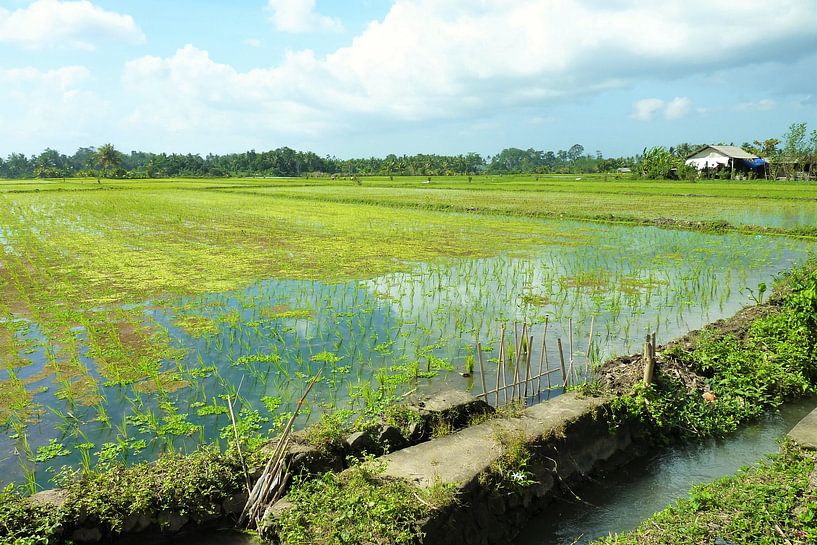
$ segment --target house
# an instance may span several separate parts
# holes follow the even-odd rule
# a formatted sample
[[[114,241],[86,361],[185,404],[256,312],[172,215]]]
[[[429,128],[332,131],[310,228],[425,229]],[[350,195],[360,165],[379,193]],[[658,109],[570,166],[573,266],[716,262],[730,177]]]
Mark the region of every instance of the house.
[[[730,169],[732,178],[736,171],[743,173],[753,172],[755,177],[765,177],[767,172],[767,161],[736,146],[716,145],[706,145],[686,157],[685,164],[694,167],[698,170],[712,172]]]

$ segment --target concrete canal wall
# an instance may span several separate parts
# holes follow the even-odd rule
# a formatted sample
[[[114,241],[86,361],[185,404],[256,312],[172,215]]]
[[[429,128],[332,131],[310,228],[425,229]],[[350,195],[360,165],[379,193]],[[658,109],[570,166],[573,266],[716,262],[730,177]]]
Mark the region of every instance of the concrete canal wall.
[[[387,476],[407,479],[425,488],[439,483],[457,486],[458,504],[440,512],[425,524],[425,543],[429,545],[485,545],[512,542],[520,525],[551,499],[562,494],[570,494],[570,484],[586,476],[600,466],[621,463],[629,460],[639,451],[637,434],[631,425],[623,425],[611,431],[605,414],[609,407],[609,398],[586,397],[571,392],[523,410],[519,417],[490,420],[443,437],[393,453],[385,457]],[[509,482],[499,484],[490,477],[509,448],[508,441],[523,441],[529,452],[524,471],[534,484],[515,487],[513,475]]]

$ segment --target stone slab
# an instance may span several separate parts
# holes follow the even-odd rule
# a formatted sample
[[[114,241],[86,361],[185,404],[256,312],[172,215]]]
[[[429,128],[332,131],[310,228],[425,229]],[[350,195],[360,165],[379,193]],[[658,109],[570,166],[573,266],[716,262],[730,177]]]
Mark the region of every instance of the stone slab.
[[[438,479],[444,483],[465,483],[470,482],[488,467],[490,463],[501,455],[501,446],[495,436],[495,430],[491,422],[486,422],[434,440],[401,450],[384,457],[387,464],[385,475],[410,480],[423,487],[431,486]]]
[[[595,410],[607,400],[600,398],[583,398],[574,393],[567,393],[547,402],[526,409],[520,418],[490,420],[437,439],[396,452],[384,457],[387,464],[385,472],[387,476],[406,479],[426,488],[438,480],[445,484],[455,484],[461,487],[466,486],[483,473],[502,455],[502,447],[498,438],[498,430],[511,433],[520,432],[531,442],[559,432],[571,422]]]
[[[789,431],[788,436],[799,445],[804,448],[811,450],[817,450],[817,408],[816,408],[800,421],[793,429]]]
[[[466,392],[459,390],[452,389],[436,393],[422,402],[422,408],[429,412],[435,413],[445,413],[452,410],[471,405],[476,403],[480,403],[477,398]]]

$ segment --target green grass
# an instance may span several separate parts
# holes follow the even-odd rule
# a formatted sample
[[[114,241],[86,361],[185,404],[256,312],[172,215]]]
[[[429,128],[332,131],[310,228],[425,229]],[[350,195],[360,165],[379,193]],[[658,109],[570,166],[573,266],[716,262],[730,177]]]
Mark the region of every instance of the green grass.
[[[0,491],[0,545],[28,545],[64,542],[72,530],[83,525],[98,528],[106,538],[114,538],[122,532],[125,521],[140,515],[156,521],[161,513],[168,512],[192,518],[206,518],[221,514],[219,507],[224,500],[242,491],[241,470],[236,461],[208,450],[201,450],[186,456],[166,454],[153,464],[142,463],[131,467],[116,464],[96,472],[69,474],[63,475],[65,502],[57,508],[31,502],[19,494],[12,484]]]
[[[680,222],[708,222],[716,225],[702,225],[701,229],[727,229],[767,232],[769,227],[776,232],[817,236],[817,190],[814,185],[793,186],[787,185],[769,188],[763,193],[757,186],[749,185],[737,189],[714,185],[702,188],[675,185],[671,182],[665,187],[639,182],[620,184],[589,183],[585,186],[575,181],[529,187],[511,182],[508,187],[492,185],[477,189],[453,184],[419,187],[346,187],[340,186],[241,188],[222,191],[262,194],[298,200],[372,204],[404,208],[413,208],[488,214],[501,214],[537,217],[578,219],[640,224],[669,220]]]
[[[93,191],[147,189],[164,190],[168,189],[244,191],[302,200],[377,204],[391,206],[506,214],[629,222],[648,222],[668,218],[690,222],[725,222],[737,226],[748,225],[763,226],[773,219],[782,233],[800,226],[817,227],[817,183],[809,182],[756,180],[750,181],[703,180],[698,182],[666,180],[640,180],[612,174],[540,175],[476,176],[471,183],[464,177],[433,177],[429,184],[426,177],[362,177],[360,185],[349,180],[324,178],[266,179],[261,178],[207,179],[105,180],[98,184],[95,179],[41,180],[18,180],[0,181],[0,192],[39,191]]]

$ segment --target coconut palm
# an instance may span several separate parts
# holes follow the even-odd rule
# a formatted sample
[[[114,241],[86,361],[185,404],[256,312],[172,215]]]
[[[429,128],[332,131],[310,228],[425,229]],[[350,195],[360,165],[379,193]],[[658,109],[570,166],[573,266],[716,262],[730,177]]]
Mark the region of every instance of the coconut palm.
[[[112,144],[108,143],[99,147],[96,153],[96,159],[100,166],[102,167],[106,177],[108,177],[108,172],[111,167],[118,166],[121,158],[121,154],[115,148]]]

